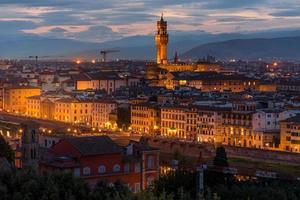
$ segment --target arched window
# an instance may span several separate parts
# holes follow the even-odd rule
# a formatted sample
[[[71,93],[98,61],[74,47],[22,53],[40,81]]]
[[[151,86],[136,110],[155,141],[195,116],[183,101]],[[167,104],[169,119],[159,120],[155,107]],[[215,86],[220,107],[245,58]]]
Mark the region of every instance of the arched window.
[[[113,171],[114,172],[119,172],[120,170],[120,165],[116,164],[115,166],[114,164]]]
[[[105,165],[100,165],[98,168],[98,173],[101,174],[106,172],[106,168]]]
[[[84,167],[83,170],[83,175],[85,176],[89,176],[91,174],[91,170],[90,167]]]

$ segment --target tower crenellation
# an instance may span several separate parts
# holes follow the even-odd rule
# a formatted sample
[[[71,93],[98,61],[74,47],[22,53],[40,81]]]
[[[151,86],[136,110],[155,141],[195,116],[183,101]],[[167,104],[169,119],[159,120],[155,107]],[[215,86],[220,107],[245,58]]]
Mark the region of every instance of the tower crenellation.
[[[166,64],[167,62],[167,52],[168,36],[167,27],[167,23],[164,19],[162,14],[161,18],[158,22],[157,20],[157,34],[155,35],[155,39],[157,50],[157,64]]]

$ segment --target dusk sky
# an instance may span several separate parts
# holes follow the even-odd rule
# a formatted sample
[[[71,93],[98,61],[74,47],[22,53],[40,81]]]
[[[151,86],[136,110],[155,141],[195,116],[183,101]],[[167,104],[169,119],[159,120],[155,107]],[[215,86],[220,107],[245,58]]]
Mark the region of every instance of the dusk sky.
[[[162,11],[169,24],[169,30],[176,31],[204,31],[212,33],[235,32],[248,32],[275,29],[298,29],[300,26],[300,0],[70,0],[0,0],[0,35],[21,36],[25,34],[36,34],[42,36],[57,38],[70,38],[83,41],[99,42],[117,39],[128,36],[153,34],[156,20],[160,18]]]

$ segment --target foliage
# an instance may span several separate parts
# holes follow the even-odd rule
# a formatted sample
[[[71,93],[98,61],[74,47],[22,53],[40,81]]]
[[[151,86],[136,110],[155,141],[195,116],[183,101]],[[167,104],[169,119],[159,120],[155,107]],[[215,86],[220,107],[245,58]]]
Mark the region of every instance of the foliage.
[[[131,112],[129,108],[119,107],[117,111],[117,124],[119,128],[128,128],[130,126],[131,120]]]
[[[0,136],[0,157],[5,157],[10,163],[14,162],[14,152],[11,148],[10,146],[2,136]]]
[[[179,170],[179,171],[170,172],[165,176],[160,177],[154,184],[153,187],[153,191],[156,196],[158,196],[164,192],[168,195],[174,195],[174,199],[191,199],[195,198],[196,190],[196,173],[191,172],[187,171],[183,171]]]
[[[51,175],[39,176],[22,171],[14,173],[4,173],[0,174],[0,200],[78,200],[156,200],[191,200],[196,199],[196,173],[188,171],[175,171],[161,177],[149,188],[138,194],[134,194],[124,185],[119,182],[113,184],[109,184],[105,182],[100,182],[93,188],[89,187],[83,180],[73,177],[71,174],[59,173]],[[205,195],[204,193],[205,200],[232,200],[236,199],[247,200],[263,200],[267,199],[282,200],[296,200],[300,199],[300,182],[294,181],[285,181],[269,179],[259,179],[240,182],[235,179],[228,179],[226,176],[212,172],[205,171],[204,175]]]
[[[216,151],[216,155],[213,162],[215,166],[227,167],[229,166],[228,163],[227,155],[224,147],[222,146],[221,146],[217,148]]]
[[[178,168],[180,169],[187,165],[188,161],[184,155],[183,156],[177,148],[173,153],[172,158],[173,160],[177,160],[178,162]]]

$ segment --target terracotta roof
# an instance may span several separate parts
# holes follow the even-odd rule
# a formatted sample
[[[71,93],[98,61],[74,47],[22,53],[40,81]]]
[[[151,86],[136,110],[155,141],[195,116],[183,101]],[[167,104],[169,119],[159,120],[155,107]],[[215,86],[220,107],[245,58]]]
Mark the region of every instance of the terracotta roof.
[[[70,143],[84,155],[107,154],[120,153],[124,152],[123,151],[122,148],[114,142],[113,143],[112,139],[107,136],[94,136],[92,137],[80,137],[70,138],[64,139]]]

